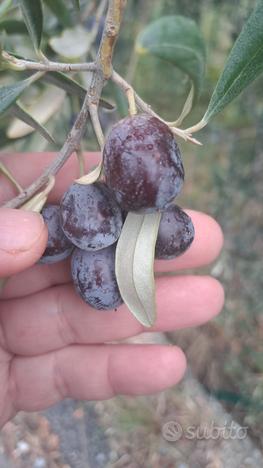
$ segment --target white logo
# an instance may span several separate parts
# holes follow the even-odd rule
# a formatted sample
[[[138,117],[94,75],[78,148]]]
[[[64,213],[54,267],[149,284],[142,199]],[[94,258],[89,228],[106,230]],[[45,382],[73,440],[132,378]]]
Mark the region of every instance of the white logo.
[[[182,427],[178,422],[174,421],[170,421],[166,423],[165,423],[162,428],[162,434],[165,440],[172,442],[176,441],[180,439],[183,433],[183,431]]]

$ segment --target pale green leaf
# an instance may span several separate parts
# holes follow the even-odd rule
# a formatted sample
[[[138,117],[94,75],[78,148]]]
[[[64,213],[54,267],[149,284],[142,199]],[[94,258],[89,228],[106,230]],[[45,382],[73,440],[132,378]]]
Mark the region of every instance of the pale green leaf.
[[[12,106],[21,95],[26,88],[30,86],[35,80],[39,78],[40,74],[36,72],[36,74],[22,81],[19,81],[11,85],[1,87],[0,90],[0,114],[2,113]]]
[[[205,44],[200,31],[198,27],[194,21],[185,17],[177,15],[173,15],[160,18],[147,26],[139,35],[136,48],[139,53],[151,54],[161,59],[163,59],[176,66],[188,76],[194,85],[196,97],[200,92],[204,77],[206,55],[205,48]]]
[[[116,262],[115,266],[117,281],[122,298],[132,313],[140,323],[148,327],[153,325],[156,317],[155,288],[153,264],[154,264],[155,247],[161,216],[159,212],[143,215],[132,213],[128,213],[116,249]]]
[[[56,144],[53,138],[45,127],[39,122],[35,118],[19,105],[16,102],[9,110],[9,114],[17,118],[13,121],[7,130],[7,134],[8,138],[13,139],[20,138],[30,133],[34,130],[38,131],[49,143]]]
[[[38,51],[40,48],[41,41],[43,29],[43,19],[42,4],[41,0],[19,0],[18,2],[21,8],[24,20],[34,45],[35,49]]]
[[[64,30],[61,35],[56,37],[52,37],[49,41],[50,46],[57,54],[70,60],[75,60],[80,58],[86,55],[90,48],[90,44],[89,35],[83,26],[77,25],[76,27],[69,29]]]
[[[23,205],[22,204],[21,209],[28,211],[32,211],[40,213],[42,210],[47,201],[47,196],[44,192],[40,192],[32,197],[30,200]]]
[[[206,123],[216,114],[221,111],[249,85],[253,81],[263,72],[263,1],[259,0],[255,8],[245,24],[233,47],[214,91],[202,122]]]
[[[77,183],[81,185],[87,185],[91,184],[95,182],[100,178],[102,171],[102,163],[100,163],[96,168],[83,176],[76,180]]]

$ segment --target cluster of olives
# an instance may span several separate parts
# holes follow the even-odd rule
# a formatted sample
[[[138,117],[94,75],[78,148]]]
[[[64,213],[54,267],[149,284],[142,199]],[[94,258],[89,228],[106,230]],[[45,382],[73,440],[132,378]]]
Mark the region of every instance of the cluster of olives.
[[[184,172],[180,152],[173,135],[168,126],[156,118],[145,114],[124,118],[113,127],[107,139],[103,153],[103,163],[105,180],[86,185],[73,183],[65,193],[59,205],[49,205],[43,208],[42,214],[47,225],[49,234],[47,247],[41,259],[41,263],[54,263],[71,256],[71,269],[73,282],[77,291],[86,303],[97,309],[109,309],[116,308],[123,302],[118,287],[115,274],[115,249],[127,212],[131,211],[144,214],[158,210],[162,211],[161,220],[156,245],[155,256],[159,259],[171,259],[183,253],[190,245],[194,237],[194,228],[190,217],[172,202],[183,186]]]

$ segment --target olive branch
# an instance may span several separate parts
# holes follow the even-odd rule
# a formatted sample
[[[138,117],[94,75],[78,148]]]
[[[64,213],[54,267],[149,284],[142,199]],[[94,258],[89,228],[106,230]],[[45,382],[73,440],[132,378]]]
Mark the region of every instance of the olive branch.
[[[98,111],[99,103],[102,91],[107,81],[111,80],[123,91],[127,98],[129,106],[129,112],[131,115],[137,112],[137,108],[144,112],[156,117],[166,123],[159,115],[155,113],[149,105],[136,93],[131,85],[112,68],[112,61],[115,45],[118,38],[126,3],[126,0],[109,0],[107,13],[104,26],[102,37],[96,58],[94,62],[84,63],[62,63],[50,61],[44,56],[40,62],[18,58],[11,54],[3,50],[2,53],[2,59],[13,71],[35,71],[39,73],[38,78],[48,72],[60,72],[67,73],[81,71],[85,71],[91,75],[90,83],[81,109],[63,145],[54,161],[46,169],[31,185],[24,189],[15,197],[3,205],[12,208],[17,208],[23,205],[43,187],[48,183],[49,178],[57,173],[73,153],[79,151],[81,141],[88,119],[90,118],[101,150],[104,144],[104,136],[101,127],[98,115]],[[172,132],[185,140],[197,144],[201,143],[192,137],[192,133],[170,125]],[[106,1],[102,1],[98,7],[96,16],[97,21],[91,35],[94,37],[99,18],[103,15]],[[100,171],[95,172],[99,175]],[[93,176],[92,181],[95,180]]]

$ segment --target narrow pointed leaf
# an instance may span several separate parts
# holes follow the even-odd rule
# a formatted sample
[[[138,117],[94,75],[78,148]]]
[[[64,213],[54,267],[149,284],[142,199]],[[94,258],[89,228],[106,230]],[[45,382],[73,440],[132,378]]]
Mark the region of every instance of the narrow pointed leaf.
[[[51,73],[46,73],[43,77],[43,81],[47,82],[53,85],[65,90],[67,93],[78,96],[79,98],[84,99],[87,92],[85,88],[72,78],[69,77],[65,74],[61,72],[49,72]]]
[[[31,115],[23,109],[20,105],[16,103],[9,110],[9,114],[10,114],[23,122],[28,126],[37,131],[50,143],[55,144],[55,141],[46,128]],[[29,131],[15,132],[15,127],[11,125],[7,131],[7,136],[11,139],[18,138],[23,136],[29,133]]]
[[[35,195],[28,201],[23,205],[22,204],[21,209],[28,211],[41,212],[43,208],[47,201],[47,195],[43,192],[42,192]]]
[[[27,115],[20,113],[21,120],[16,119],[12,122],[8,128],[7,133],[8,137],[13,139],[14,138],[22,137],[31,133],[36,125],[38,130],[42,131],[42,135],[44,136],[45,130],[42,126],[53,116],[59,111],[64,101],[65,97],[65,93],[62,89],[58,90],[53,88],[51,89],[46,89],[36,98],[34,102],[27,107]],[[54,142],[49,134],[49,141]],[[31,126],[29,122],[30,116],[34,120],[30,120]],[[24,120],[27,116],[28,123]],[[18,113],[20,109],[16,109],[16,113]],[[41,127],[37,126],[38,123]],[[12,111],[12,107],[9,112]]]
[[[76,180],[77,183],[81,185],[88,185],[93,183],[99,179],[101,175],[102,171],[102,163],[100,163],[96,168],[83,176]]]
[[[200,31],[198,27],[194,21],[185,17],[177,15],[165,16],[148,25],[138,36],[136,48],[139,53],[151,54],[159,58],[169,62],[177,67],[187,75],[194,84],[195,92],[195,97],[199,94],[203,83],[206,57],[205,44]]]
[[[42,5],[41,0],[19,0],[19,4],[21,8],[24,20],[36,50],[40,49],[43,27],[43,18]]]
[[[63,73],[59,72],[52,72],[44,74],[43,81],[47,82],[65,90],[69,94],[78,96],[80,99],[84,100],[87,92],[87,89],[81,85],[76,81]],[[100,102],[100,106],[108,110],[116,109],[114,105],[101,97]]]
[[[121,295],[124,301],[132,313],[140,323],[148,327],[153,325],[156,317],[155,290],[154,274],[153,269],[156,239],[158,232],[161,215],[160,213],[154,213],[143,215],[132,213],[128,213],[116,249],[116,276]]]
[[[172,122],[172,125],[176,127],[181,125],[183,121],[190,112],[192,108],[194,96],[194,86],[192,85],[189,93],[186,100],[180,115],[178,119],[174,122]]]
[[[255,8],[248,19],[234,45],[225,65],[224,69],[219,79],[210,101],[208,108],[202,121],[206,123],[216,114],[221,111],[235,98],[253,81],[263,72],[263,1],[259,0]]]
[[[10,19],[11,20],[6,20],[0,21],[0,31],[6,31],[6,33],[11,35],[14,34],[27,34],[27,29],[23,21],[16,20]]]
[[[57,18],[58,19],[60,23],[69,28],[72,24],[71,16],[69,11],[64,0],[44,0],[44,1],[49,8]]]
[[[10,172],[5,166],[4,164],[0,162],[0,172],[1,172],[8,178],[10,182],[12,182],[16,189],[17,189],[18,193],[22,193],[23,191],[22,187],[20,185]]]
[[[39,78],[39,74],[38,73],[22,81],[19,81],[11,85],[5,86],[3,86],[0,90],[0,114],[7,110],[8,108],[12,106],[21,95],[26,88],[32,83],[33,83],[38,76]]]

